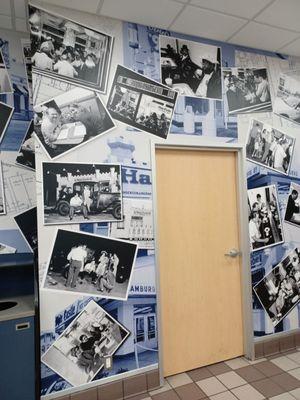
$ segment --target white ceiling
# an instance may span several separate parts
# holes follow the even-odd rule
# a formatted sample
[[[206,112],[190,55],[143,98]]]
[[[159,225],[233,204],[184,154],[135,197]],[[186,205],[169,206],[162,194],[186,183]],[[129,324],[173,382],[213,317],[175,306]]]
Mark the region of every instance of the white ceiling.
[[[91,13],[130,21],[176,31],[202,37],[214,39],[230,43],[300,56],[300,0],[47,0],[48,3]],[[0,27],[9,29],[26,30],[26,21],[25,0],[0,0]]]

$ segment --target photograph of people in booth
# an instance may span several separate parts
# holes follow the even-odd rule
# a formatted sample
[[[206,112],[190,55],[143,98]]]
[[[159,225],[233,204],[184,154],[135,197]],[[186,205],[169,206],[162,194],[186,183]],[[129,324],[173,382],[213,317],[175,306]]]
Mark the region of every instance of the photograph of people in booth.
[[[54,371],[74,387],[91,382],[96,375],[105,365],[105,358],[112,357],[115,353],[130,335],[130,331],[113,318],[92,299],[80,313],[69,325],[42,356],[42,362]]]
[[[274,103],[273,109],[274,113],[295,123],[300,124],[300,70],[296,70],[280,74],[277,91]]]
[[[128,125],[138,129],[155,135],[165,139],[167,138],[170,128],[177,96],[177,92],[120,65],[118,65],[107,104],[107,108],[113,118]]]
[[[53,99],[39,105],[34,106],[34,126],[35,132],[39,140],[51,159],[55,158],[93,139],[98,136],[111,130],[115,125],[99,97],[95,92],[77,87],[59,95]]]
[[[66,224],[86,222],[102,222],[121,221],[123,218],[123,212],[121,174],[121,168],[120,164],[102,164],[74,163],[42,162],[44,217],[44,225],[57,224]]]
[[[13,90],[9,75],[6,67],[3,55],[1,49],[0,50],[0,94],[9,93],[13,93]]]
[[[220,47],[205,44],[167,36],[159,35],[160,55],[161,77],[162,83],[178,91],[179,95],[192,96],[201,98],[222,99],[221,64],[221,51]]]
[[[295,143],[295,138],[287,135],[281,131],[269,125],[256,120],[252,120],[249,127],[248,138],[246,146],[246,154],[248,160],[277,171],[281,173],[288,174],[290,169]]]
[[[299,303],[300,299],[300,248],[296,248],[290,253],[278,264],[254,287],[254,291],[273,324],[275,326],[288,315],[293,308]]]
[[[23,140],[16,158],[16,164],[20,165],[20,166],[28,168],[35,171],[35,146],[34,129],[34,125],[32,120],[28,127],[27,132]]]
[[[300,201],[299,197],[300,193],[300,185],[297,184],[293,182],[290,184],[290,188],[286,207],[284,221],[299,227],[300,225]]]
[[[267,68],[242,68],[234,67],[232,68],[223,68],[223,81],[229,112],[229,114],[252,112],[263,112],[272,111],[272,106],[270,92],[270,86],[268,76]]]
[[[276,187],[274,184],[269,186],[261,187],[248,190],[248,201],[249,223],[249,235],[251,250],[254,251],[259,250],[282,243],[283,241],[283,234],[281,220]]]
[[[29,23],[31,44],[32,66],[41,71],[54,77],[58,75],[65,80],[89,87],[101,92],[105,92],[113,43],[113,38],[108,35],[71,21],[61,16],[57,16],[32,6],[29,6]]]
[[[45,276],[43,287],[50,290],[79,293],[83,294],[115,299],[126,300],[128,295],[130,281],[134,266],[137,249],[137,244],[118,239],[114,239],[85,233],[58,229]]]

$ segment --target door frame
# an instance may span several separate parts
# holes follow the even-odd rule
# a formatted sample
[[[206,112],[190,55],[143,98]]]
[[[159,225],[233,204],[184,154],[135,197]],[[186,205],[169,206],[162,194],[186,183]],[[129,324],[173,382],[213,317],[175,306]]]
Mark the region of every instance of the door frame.
[[[164,383],[163,365],[164,363],[162,352],[163,345],[162,332],[161,299],[160,292],[161,288],[160,281],[159,248],[159,234],[157,202],[156,169],[156,149],[184,150],[193,151],[209,151],[232,152],[237,153],[237,161],[236,165],[237,177],[237,186],[238,222],[240,249],[242,253],[241,258],[241,278],[242,300],[242,312],[244,339],[244,355],[251,360],[254,360],[253,320],[252,317],[252,293],[251,276],[250,253],[249,240],[248,219],[247,198],[246,155],[245,146],[238,144],[218,144],[208,145],[188,144],[184,145],[176,143],[174,144],[158,142],[151,142],[152,183],[153,210],[154,226],[155,249],[157,308],[157,320],[159,359],[159,373],[161,387]]]

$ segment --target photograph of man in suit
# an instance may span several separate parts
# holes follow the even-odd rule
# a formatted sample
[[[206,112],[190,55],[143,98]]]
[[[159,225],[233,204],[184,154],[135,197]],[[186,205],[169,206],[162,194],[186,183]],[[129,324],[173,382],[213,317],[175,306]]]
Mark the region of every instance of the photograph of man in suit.
[[[173,46],[169,43],[164,47],[164,39],[162,39],[161,48],[161,58],[162,82],[170,87],[179,89],[181,95],[191,95],[205,98],[222,99],[222,88],[220,62],[220,48],[213,46],[204,46],[199,43],[197,52],[197,43],[194,43],[189,46],[187,41],[183,42],[178,39],[170,38],[172,42]]]
[[[298,196],[299,194],[297,190],[291,187],[291,190],[288,199],[285,216],[285,221],[300,225],[300,208],[298,200],[297,202]]]

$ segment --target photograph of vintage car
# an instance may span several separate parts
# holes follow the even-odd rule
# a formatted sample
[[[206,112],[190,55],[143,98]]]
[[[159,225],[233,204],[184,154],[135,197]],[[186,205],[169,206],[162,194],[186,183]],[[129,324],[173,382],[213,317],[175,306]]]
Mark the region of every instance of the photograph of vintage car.
[[[65,163],[43,162],[43,187],[44,225],[59,224],[66,224],[86,222],[104,222],[121,221],[123,218],[121,174],[121,169],[119,164],[101,164]]]

